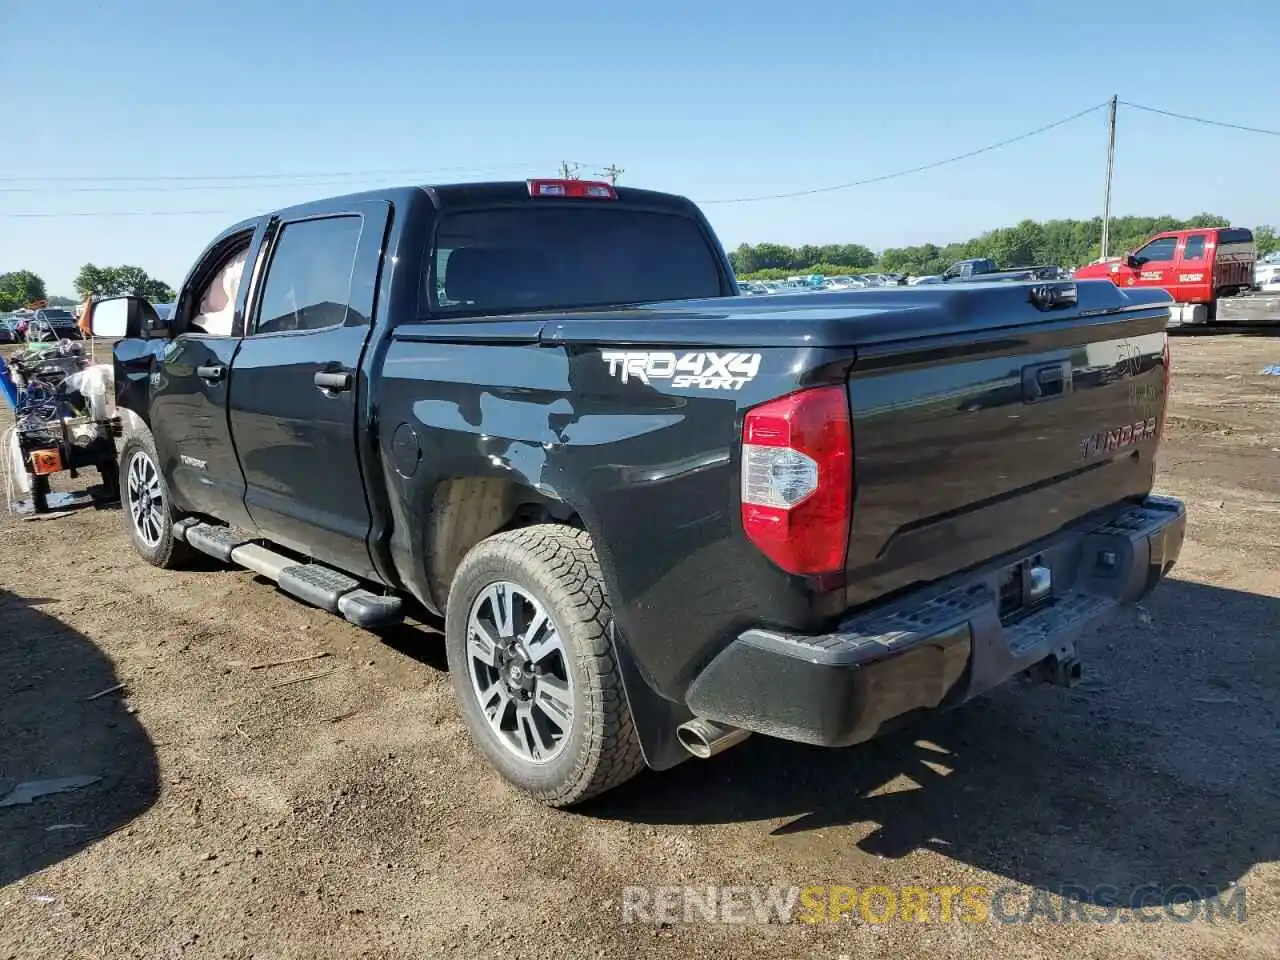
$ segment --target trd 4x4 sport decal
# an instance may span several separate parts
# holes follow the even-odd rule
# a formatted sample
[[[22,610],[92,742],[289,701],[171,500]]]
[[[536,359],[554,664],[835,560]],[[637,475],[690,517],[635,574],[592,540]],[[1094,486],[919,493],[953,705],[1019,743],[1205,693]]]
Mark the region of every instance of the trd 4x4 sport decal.
[[[683,353],[647,351],[603,351],[602,358],[608,366],[610,375],[619,378],[623,384],[636,380],[648,385],[655,381],[670,381],[672,387],[723,390],[739,390],[759,373],[762,358],[759,353],[717,352],[695,352]]]

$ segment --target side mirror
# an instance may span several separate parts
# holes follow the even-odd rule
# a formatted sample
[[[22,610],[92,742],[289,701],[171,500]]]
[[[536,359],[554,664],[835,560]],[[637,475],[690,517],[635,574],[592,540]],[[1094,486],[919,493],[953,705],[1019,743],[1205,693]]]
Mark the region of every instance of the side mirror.
[[[135,296],[125,296],[105,299],[92,304],[91,329],[94,337],[115,338],[138,338],[148,335],[161,326],[158,315],[151,303],[144,298]]]
[[[1140,270],[1144,262],[1143,258],[1131,253],[1126,255],[1126,263],[1129,268],[1135,270]]]

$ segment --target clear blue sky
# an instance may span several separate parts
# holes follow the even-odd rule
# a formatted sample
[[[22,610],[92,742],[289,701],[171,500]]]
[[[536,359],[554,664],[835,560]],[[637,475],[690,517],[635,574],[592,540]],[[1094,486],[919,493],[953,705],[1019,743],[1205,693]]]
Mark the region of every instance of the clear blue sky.
[[[1216,119],[1280,130],[1280,12],[1264,2],[1231,7],[1181,0],[1150,4],[946,3],[779,3],[659,0],[630,4],[494,0],[226,1],[190,7],[167,0],[28,2],[3,4],[0,117],[6,136],[0,167],[0,272],[27,267],[45,276],[51,293],[69,294],[80,263],[134,263],[176,286],[207,239],[234,219],[300,200],[393,183],[553,175],[561,158],[625,167],[623,181],[705,200],[798,190],[884,174],[983,146],[1120,95],[1122,99]],[[724,242],[861,242],[873,247],[959,239],[1024,218],[1085,217],[1100,214],[1105,157],[1104,111],[999,151],[900,180],[805,198],[705,206]],[[1218,212],[1246,225],[1280,222],[1280,139],[1200,126],[1121,108],[1114,203],[1117,214]],[[388,171],[396,174],[214,184],[186,181],[14,182],[15,177],[164,177]],[[120,211],[186,212],[167,216],[65,216]]]

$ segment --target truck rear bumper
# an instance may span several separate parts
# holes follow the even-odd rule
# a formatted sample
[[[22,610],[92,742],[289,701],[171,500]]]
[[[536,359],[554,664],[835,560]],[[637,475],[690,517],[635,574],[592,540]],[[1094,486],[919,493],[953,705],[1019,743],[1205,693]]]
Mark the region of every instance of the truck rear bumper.
[[[698,676],[688,691],[687,704],[696,716],[767,735],[825,746],[843,746],[869,740],[902,720],[923,711],[949,707],[983,693],[1037,664],[1072,665],[1077,638],[1148,594],[1177,561],[1185,533],[1185,509],[1181,501],[1155,496],[1126,506],[1100,525],[1056,535],[1026,551],[856,614],[831,633],[812,637],[753,628],[736,637]]]

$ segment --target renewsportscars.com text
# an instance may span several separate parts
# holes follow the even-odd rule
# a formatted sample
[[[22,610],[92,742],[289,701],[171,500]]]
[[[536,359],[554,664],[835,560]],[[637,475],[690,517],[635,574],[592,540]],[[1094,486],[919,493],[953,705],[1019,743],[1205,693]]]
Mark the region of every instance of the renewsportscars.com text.
[[[666,926],[684,923],[764,924],[827,923],[858,920],[867,923],[1077,923],[1081,924],[1246,921],[1246,888],[1238,886],[1226,891],[1183,885],[1165,887],[1153,884],[1124,892],[1113,886],[1080,887],[1064,886],[1057,891],[1013,886],[858,886],[834,885],[779,886],[628,886],[622,890],[622,922]]]

